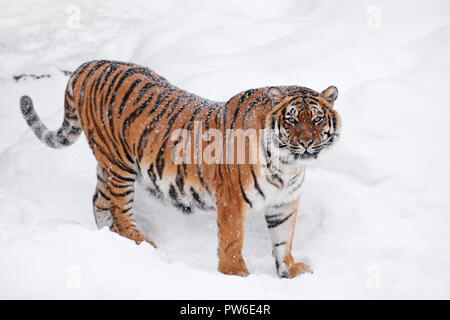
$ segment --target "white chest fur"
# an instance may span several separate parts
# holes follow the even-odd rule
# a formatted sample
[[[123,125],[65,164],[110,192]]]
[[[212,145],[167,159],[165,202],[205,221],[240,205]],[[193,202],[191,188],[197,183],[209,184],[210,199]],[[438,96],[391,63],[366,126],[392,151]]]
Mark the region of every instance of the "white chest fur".
[[[301,190],[301,186],[303,182],[305,174],[305,166],[297,166],[295,167],[283,168],[275,173],[268,169],[264,169],[263,174],[258,178],[259,190],[252,188],[248,193],[250,201],[255,205],[251,208],[258,211],[270,207],[281,206],[286,203],[289,203],[299,198]]]

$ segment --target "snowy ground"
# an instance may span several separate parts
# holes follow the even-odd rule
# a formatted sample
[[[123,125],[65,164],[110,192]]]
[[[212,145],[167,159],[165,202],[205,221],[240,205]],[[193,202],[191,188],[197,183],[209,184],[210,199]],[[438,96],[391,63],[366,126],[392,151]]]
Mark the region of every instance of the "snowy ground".
[[[306,0],[268,1],[137,1],[133,3],[116,0],[88,1],[1,0],[0,9],[0,298],[248,298],[252,299],[367,298],[450,298],[450,107],[448,98],[450,82],[450,1],[310,1]],[[276,277],[269,239],[262,216],[249,216],[244,252],[251,275],[246,278],[224,276],[216,271],[216,224],[214,216],[204,214],[188,217],[143,197],[138,198],[137,209],[142,224],[160,248],[138,245],[107,230],[96,230],[91,204],[95,183],[95,162],[84,137],[70,148],[56,151],[46,147],[35,138],[23,120],[18,107],[19,97],[24,93],[33,97],[38,112],[49,126],[56,128],[61,124],[64,92],[67,79],[59,70],[73,70],[83,61],[99,58],[133,61],[150,67],[180,87],[212,99],[223,100],[247,88],[281,84],[297,84],[320,90],[334,84],[341,90],[336,106],[342,117],[342,137],[338,145],[308,169],[303,191],[293,248],[294,257],[309,264],[316,273],[291,280]],[[23,73],[51,74],[51,78],[14,81],[11,76]]]

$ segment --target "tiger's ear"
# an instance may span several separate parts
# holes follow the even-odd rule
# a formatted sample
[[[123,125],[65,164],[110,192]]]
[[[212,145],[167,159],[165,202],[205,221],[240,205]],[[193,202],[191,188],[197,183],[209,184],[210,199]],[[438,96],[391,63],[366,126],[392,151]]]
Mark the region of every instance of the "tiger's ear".
[[[270,87],[268,90],[268,94],[271,100],[272,104],[272,106],[274,106],[280,102],[284,97],[285,96],[283,92],[277,87]]]
[[[327,100],[327,102],[331,104],[332,106],[334,105],[334,101],[337,99],[338,95],[338,89],[334,86],[330,86],[321,93],[320,95]]]

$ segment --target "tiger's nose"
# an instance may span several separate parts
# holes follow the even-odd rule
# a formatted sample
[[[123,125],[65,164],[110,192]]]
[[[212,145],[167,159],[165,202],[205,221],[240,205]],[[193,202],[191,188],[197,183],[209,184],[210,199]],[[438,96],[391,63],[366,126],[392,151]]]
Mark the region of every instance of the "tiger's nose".
[[[302,146],[303,147],[306,149],[312,145],[314,140],[310,138],[305,138],[307,139],[301,138],[300,137],[299,142]]]

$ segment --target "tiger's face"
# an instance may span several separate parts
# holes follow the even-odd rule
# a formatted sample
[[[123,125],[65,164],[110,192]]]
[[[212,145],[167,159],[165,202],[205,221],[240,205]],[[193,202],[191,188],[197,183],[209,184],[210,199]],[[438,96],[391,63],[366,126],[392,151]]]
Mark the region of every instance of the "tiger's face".
[[[286,94],[276,87],[270,88],[268,92],[273,104],[272,109],[277,116],[278,121],[272,124],[279,149],[284,151],[289,154],[289,158],[296,160],[307,160],[317,158],[320,152],[333,144],[340,132],[340,118],[337,112],[333,108],[334,102],[337,98],[338,92],[336,87],[332,86],[325,90],[320,94],[310,89],[299,87],[294,87],[288,88]]]

